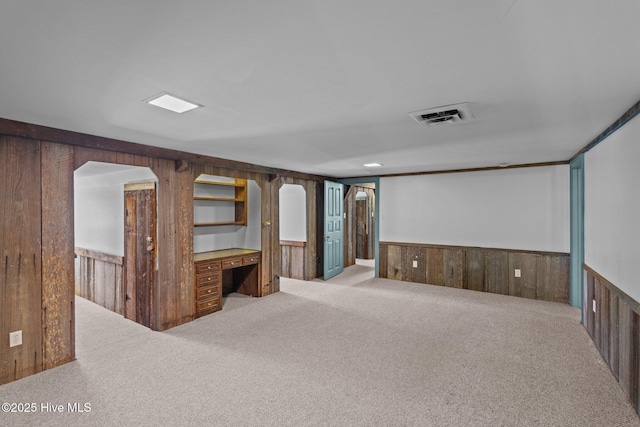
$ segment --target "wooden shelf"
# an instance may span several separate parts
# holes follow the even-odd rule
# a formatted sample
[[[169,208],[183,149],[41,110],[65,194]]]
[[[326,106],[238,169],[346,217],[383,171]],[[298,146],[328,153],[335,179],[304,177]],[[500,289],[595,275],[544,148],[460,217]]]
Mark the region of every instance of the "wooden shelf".
[[[243,226],[247,225],[245,223],[240,221],[235,221],[237,222],[219,222],[199,223],[194,223],[194,227],[200,227],[219,226],[223,226],[234,225]]]
[[[234,207],[235,213],[233,218],[229,218],[223,221],[218,221],[198,222],[193,225],[196,227],[203,227],[233,225],[242,226],[247,226],[247,196],[248,192],[247,181],[244,179],[236,179],[232,182],[216,181],[200,179],[196,179],[193,183],[222,187],[231,187],[235,189],[233,194],[223,194],[228,197],[208,195],[193,196],[193,200],[230,203]],[[212,208],[216,205],[211,205]]]
[[[209,196],[196,196],[195,195],[194,200],[213,201],[234,202],[243,202],[246,201],[242,198],[228,198]]]
[[[236,180],[236,182],[231,182],[213,181],[197,179],[193,183],[204,184],[221,186],[225,186],[236,187],[241,188],[246,186],[246,181],[245,183],[239,182],[237,182],[241,180]]]

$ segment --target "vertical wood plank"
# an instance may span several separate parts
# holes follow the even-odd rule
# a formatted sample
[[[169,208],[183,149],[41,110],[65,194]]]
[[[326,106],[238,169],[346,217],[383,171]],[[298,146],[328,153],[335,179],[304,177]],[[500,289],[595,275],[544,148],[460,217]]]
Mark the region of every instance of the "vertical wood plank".
[[[42,261],[41,233],[42,229],[41,170],[40,143],[16,138],[0,136],[0,180],[3,184],[0,188],[0,197],[3,207],[0,211],[0,235],[2,239],[0,246],[3,272],[0,276],[1,309],[0,334],[4,337],[0,341],[0,385],[41,371],[43,367],[42,348],[42,325],[43,321],[41,284],[42,274]],[[8,333],[22,329],[22,346],[9,347]]]
[[[464,276],[464,265],[465,261],[464,256],[464,250],[458,249],[445,249],[443,252],[443,282],[444,286],[458,288],[463,288]]]
[[[509,255],[509,295],[534,299],[536,298],[536,267],[538,255],[523,253],[517,253],[511,252]],[[521,269],[521,277],[515,277],[515,269]]]
[[[610,328],[609,338],[610,338],[609,348],[610,352],[609,359],[609,366],[614,376],[618,381],[619,375],[619,307],[619,298],[614,293],[610,293],[610,307],[609,314],[610,318],[609,322]]]
[[[488,292],[507,295],[509,294],[509,253],[502,251],[485,251],[485,283],[486,291]]]
[[[292,278],[302,280],[304,279],[304,257],[305,247],[290,247],[291,251],[291,264],[290,273]]]
[[[568,303],[569,297],[569,256],[547,255],[539,255],[537,259],[536,274],[536,298],[543,300],[555,302]]]
[[[610,298],[610,294],[609,290],[606,286],[602,286],[598,305],[599,307],[600,329],[600,349],[603,358],[608,365],[610,364],[610,347],[609,349],[610,341],[610,306],[609,302]]]
[[[619,360],[619,383],[625,393],[633,404],[637,406],[637,380],[638,376],[637,343],[638,339],[637,334],[638,330],[637,325],[637,316],[627,304],[620,303],[619,308],[619,341],[620,345]]]
[[[586,293],[586,310],[584,314],[584,318],[586,325],[587,331],[592,338],[594,337],[594,313],[592,309],[592,305],[594,297],[594,279],[593,275],[589,272],[587,272]]]
[[[427,272],[426,259],[426,250],[424,247],[414,246],[410,246],[407,255],[407,259],[403,261],[403,262],[408,270],[408,275],[406,280],[416,283],[427,283],[426,270]],[[415,268],[412,264],[416,262],[417,266]]]
[[[442,286],[444,285],[444,250],[440,248],[427,247],[425,252],[426,266],[426,283],[428,284]]]
[[[316,187],[314,181],[306,180],[303,186],[305,189],[306,198],[307,226],[307,246],[305,250],[305,267],[304,280],[314,280],[317,276],[317,263],[316,259],[317,255],[317,247],[316,242],[319,237],[316,232],[317,228],[316,203]]]
[[[49,369],[71,361],[75,359],[74,263],[73,184],[74,158],[74,148],[68,145],[41,142],[42,199],[42,284],[43,338],[43,369]]]
[[[466,289],[478,291],[485,291],[485,286],[484,282],[485,276],[485,260],[484,251],[481,249],[468,248],[465,252],[464,288]]]
[[[89,161],[93,161],[107,163],[118,163],[118,153],[113,151],[109,151],[97,149],[78,146],[73,146],[74,156],[74,170],[79,168]]]
[[[401,280],[402,268],[402,247],[398,245],[387,245],[387,278],[397,280]]]
[[[595,301],[596,307],[596,311],[593,317],[594,322],[593,325],[593,339],[597,347],[601,352],[601,320],[600,316],[601,306],[600,307],[602,285],[598,279],[599,278],[595,278],[594,283],[594,290],[593,301]]]
[[[379,274],[380,278],[388,278],[388,245],[385,243],[380,243],[379,248]]]

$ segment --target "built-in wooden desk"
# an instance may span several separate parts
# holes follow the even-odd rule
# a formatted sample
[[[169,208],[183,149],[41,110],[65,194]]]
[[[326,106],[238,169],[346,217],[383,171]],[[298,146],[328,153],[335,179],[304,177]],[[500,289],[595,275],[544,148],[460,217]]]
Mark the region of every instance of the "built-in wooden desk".
[[[261,251],[246,249],[228,249],[194,254],[195,288],[195,317],[200,317],[222,309],[222,296],[232,292],[236,292],[251,296],[260,296],[259,292],[261,288]]]

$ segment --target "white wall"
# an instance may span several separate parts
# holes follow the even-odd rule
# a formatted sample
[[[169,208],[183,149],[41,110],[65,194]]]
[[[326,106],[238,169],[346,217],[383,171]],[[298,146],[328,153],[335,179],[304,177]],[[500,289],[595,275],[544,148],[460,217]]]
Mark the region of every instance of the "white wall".
[[[569,252],[569,165],[552,166],[457,173],[381,178],[380,187],[380,241],[470,246],[538,251]]]
[[[225,249],[236,248],[241,248],[261,250],[261,192],[260,188],[255,181],[249,179],[248,183],[247,212],[248,210],[247,226],[230,226],[194,227],[194,252],[197,253]],[[216,217],[220,218],[219,214],[224,214],[225,209],[229,210],[230,220],[233,220],[234,208],[223,204],[216,207]],[[207,179],[218,181],[233,181],[233,178],[221,177],[217,177],[206,175]],[[194,216],[197,220],[202,214],[196,202]],[[204,211],[211,210],[211,202],[206,202],[210,205],[204,207]],[[229,197],[234,197],[230,193]]]
[[[640,262],[640,191],[638,187],[640,180],[640,117],[636,117],[594,148],[585,154],[585,263],[634,299],[640,302],[640,280],[635,269]]]
[[[157,181],[156,177],[149,168],[113,165],[96,162],[89,162],[74,173],[74,222],[75,246],[119,256],[124,256],[124,183],[143,181]]]
[[[280,230],[280,240],[307,242],[306,225],[307,216],[306,209],[306,191],[301,185],[285,184],[280,188],[279,199]]]

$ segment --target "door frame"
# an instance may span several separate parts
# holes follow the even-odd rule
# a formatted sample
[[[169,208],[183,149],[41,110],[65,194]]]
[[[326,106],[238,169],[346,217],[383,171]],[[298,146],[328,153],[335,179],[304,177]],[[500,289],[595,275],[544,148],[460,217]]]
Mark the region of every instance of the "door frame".
[[[379,265],[380,251],[379,247],[380,237],[380,215],[379,215],[381,195],[380,178],[376,176],[377,177],[368,177],[350,178],[338,179],[337,182],[348,185],[367,183],[371,183],[375,184],[375,197],[376,195],[374,210],[374,216],[375,220],[374,229],[375,230],[374,243],[375,271],[375,277],[379,277]]]

